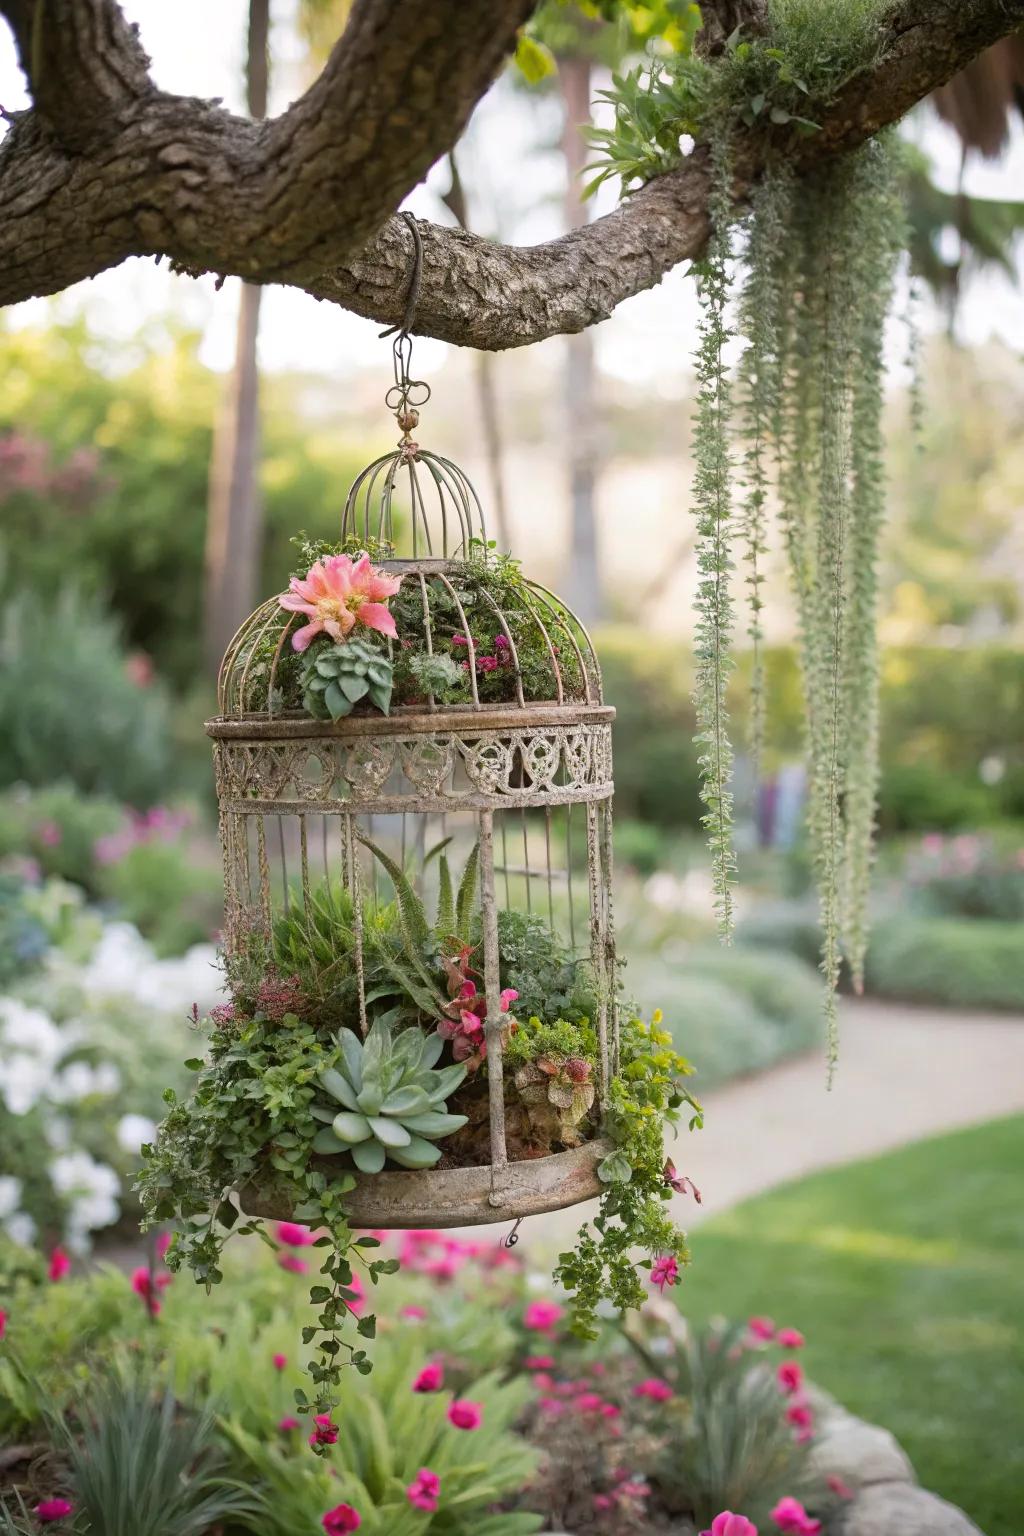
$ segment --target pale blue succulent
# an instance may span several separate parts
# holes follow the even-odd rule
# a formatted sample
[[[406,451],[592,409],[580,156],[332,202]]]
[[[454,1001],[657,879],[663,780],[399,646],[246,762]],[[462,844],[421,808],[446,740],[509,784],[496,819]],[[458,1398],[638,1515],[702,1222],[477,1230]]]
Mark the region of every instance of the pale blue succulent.
[[[340,1052],[337,1064],[321,1071],[317,1080],[331,1102],[314,1102],[311,1113],[325,1125],[313,1142],[315,1152],[328,1155],[350,1152],[357,1167],[365,1173],[380,1173],[388,1159],[406,1169],[423,1169],[433,1166],[442,1156],[436,1140],[451,1135],[466,1124],[467,1116],[446,1113],[446,1100],[465,1078],[467,1066],[461,1062],[439,1070],[434,1067],[445,1045],[442,1037],[411,1026],[393,1037],[386,1023],[377,1020],[363,1041],[351,1030],[343,1027],[336,1037]]]

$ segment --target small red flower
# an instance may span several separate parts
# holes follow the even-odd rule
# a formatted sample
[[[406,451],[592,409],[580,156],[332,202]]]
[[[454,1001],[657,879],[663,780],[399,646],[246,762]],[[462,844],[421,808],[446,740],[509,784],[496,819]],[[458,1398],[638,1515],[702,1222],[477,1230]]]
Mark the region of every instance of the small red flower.
[[[347,1536],[358,1529],[362,1523],[361,1517],[352,1505],[341,1503],[323,1515],[321,1523],[327,1536]]]
[[[412,1390],[417,1393],[433,1393],[441,1390],[443,1386],[443,1369],[440,1363],[434,1362],[427,1364],[419,1373],[412,1384]]]
[[[670,1400],[674,1395],[673,1389],[662,1378],[648,1378],[635,1385],[632,1390],[632,1395],[637,1398],[647,1398],[653,1401],[662,1402]]]
[[[449,1406],[447,1412],[447,1418],[452,1425],[461,1430],[475,1430],[481,1426],[483,1412],[482,1405],[477,1402],[455,1399]]]
[[[73,1506],[67,1499],[56,1497],[39,1502],[34,1512],[39,1522],[45,1524],[57,1522],[72,1514]]]
[[[413,1482],[406,1489],[407,1499],[413,1507],[425,1512],[434,1513],[438,1508],[440,1492],[440,1478],[428,1468],[421,1468]]]
[[[71,1267],[71,1261],[66,1251],[58,1245],[53,1250],[50,1256],[48,1271],[48,1277],[51,1282],[59,1282],[69,1271]]]
[[[287,1365],[287,1357],[282,1353],[275,1353],[272,1357],[272,1362],[275,1369],[279,1371],[284,1370]]]
[[[753,1316],[748,1321],[748,1330],[754,1339],[764,1342],[771,1342],[775,1336],[775,1326],[772,1319],[761,1316]]]
[[[671,1255],[664,1255],[656,1259],[651,1269],[650,1284],[659,1287],[663,1294],[666,1285],[672,1286],[679,1282],[679,1267],[676,1258]]]
[[[803,1384],[803,1373],[799,1364],[795,1361],[788,1360],[780,1364],[777,1371],[777,1381],[782,1392],[787,1395],[792,1395],[800,1391]]]
[[[323,1446],[336,1444],[339,1436],[339,1431],[328,1414],[314,1415],[314,1423],[316,1427],[309,1437],[309,1445],[314,1446]]]

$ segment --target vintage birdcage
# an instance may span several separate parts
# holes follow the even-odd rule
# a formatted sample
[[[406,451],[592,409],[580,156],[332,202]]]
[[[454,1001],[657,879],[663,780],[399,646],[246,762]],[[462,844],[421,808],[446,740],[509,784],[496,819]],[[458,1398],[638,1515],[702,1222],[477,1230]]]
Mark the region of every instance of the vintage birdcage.
[[[585,629],[557,597],[494,553],[476,493],[456,465],[418,446],[412,435],[429,388],[408,378],[409,338],[396,340],[396,385],[387,398],[402,431],[401,442],[360,474],[348,495],[341,523],[342,548],[368,553],[376,568],[401,579],[403,621],[387,646],[397,683],[388,715],[363,700],[340,719],[319,719],[296,707],[298,659],[291,642],[303,619],[272,598],[245,621],[227,650],[219,677],[218,714],[205,726],[213,741],[224,863],[227,963],[253,937],[316,910],[325,890],[343,890],[355,937],[349,955],[353,1003],[364,1037],[379,1005],[368,971],[367,949],[382,911],[391,911],[402,880],[425,898],[439,886],[438,844],[475,860],[480,875],[474,900],[485,1008],[486,1059],[478,1074],[481,1132],[477,1158],[443,1156],[430,1170],[360,1173],[347,1202],[353,1224],[376,1227],[446,1227],[509,1220],[574,1204],[600,1192],[596,1166],[610,1148],[600,1137],[600,1111],[617,1064],[618,1039],[611,901],[612,709],[603,703],[598,662]],[[499,928],[513,909],[550,928],[585,961],[594,984],[598,1061],[591,1139],[549,1155],[510,1157],[507,1118],[512,1087],[502,1067],[509,1017],[503,1009]],[[241,1197],[250,1215],[289,1216],[273,1193],[251,1186]],[[322,1168],[330,1179],[343,1164],[325,1157]]]

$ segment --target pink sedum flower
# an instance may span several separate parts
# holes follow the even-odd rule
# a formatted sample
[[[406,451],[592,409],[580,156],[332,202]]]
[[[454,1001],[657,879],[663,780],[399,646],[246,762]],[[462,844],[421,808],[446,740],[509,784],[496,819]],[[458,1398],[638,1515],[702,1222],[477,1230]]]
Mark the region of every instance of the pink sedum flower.
[[[468,1400],[454,1399],[447,1409],[447,1418],[452,1425],[461,1430],[476,1430],[482,1424],[483,1409],[480,1403]]]
[[[632,1395],[637,1398],[645,1398],[657,1402],[665,1402],[673,1398],[674,1392],[667,1382],[659,1378],[648,1378],[635,1385],[632,1390]]]
[[[443,1387],[443,1369],[440,1363],[432,1362],[427,1365],[419,1372],[412,1385],[413,1392],[424,1394],[440,1391]]]
[[[677,1260],[671,1255],[664,1255],[655,1260],[652,1266],[650,1276],[650,1284],[659,1288],[663,1293],[666,1286],[673,1286],[679,1282],[679,1268]]]
[[[341,1503],[323,1515],[321,1523],[326,1536],[347,1536],[358,1529],[362,1523],[361,1517],[354,1507],[346,1503]]]
[[[754,1316],[749,1319],[747,1325],[749,1332],[753,1338],[762,1342],[771,1342],[775,1337],[775,1325],[772,1319],[764,1316]]]
[[[51,1282],[56,1283],[63,1279],[71,1269],[71,1261],[66,1251],[62,1247],[58,1246],[53,1249],[49,1259],[48,1278]]]
[[[39,1522],[43,1524],[55,1523],[67,1517],[72,1513],[73,1505],[65,1498],[55,1497],[40,1502],[35,1508],[34,1512]]]
[[[758,1536],[757,1527],[745,1516],[728,1511],[723,1511],[714,1518],[710,1528],[701,1533],[700,1536]]]
[[[387,606],[387,600],[399,590],[402,577],[393,577],[374,569],[365,553],[355,563],[348,555],[340,554],[316,561],[304,579],[292,577],[287,592],[278,597],[279,605],[289,612],[305,614],[311,620],[292,634],[293,650],[303,652],[318,634],[325,633],[337,642],[344,641],[358,624],[397,639],[395,620]]]
[[[406,1495],[409,1502],[414,1508],[430,1513],[436,1512],[439,1506],[440,1482],[439,1476],[427,1468],[421,1468],[415,1479],[406,1489]]]
[[[564,1314],[562,1307],[554,1302],[546,1300],[538,1300],[529,1303],[525,1311],[523,1319],[524,1326],[529,1330],[547,1334],[551,1333]]]
[[[785,1497],[779,1501],[770,1513],[770,1518],[785,1536],[817,1536],[822,1530],[822,1522],[809,1516],[801,1503],[793,1497]]]
[[[780,1328],[776,1335],[776,1342],[781,1348],[794,1350],[802,1348],[805,1343],[805,1337],[800,1331],[794,1328]]]

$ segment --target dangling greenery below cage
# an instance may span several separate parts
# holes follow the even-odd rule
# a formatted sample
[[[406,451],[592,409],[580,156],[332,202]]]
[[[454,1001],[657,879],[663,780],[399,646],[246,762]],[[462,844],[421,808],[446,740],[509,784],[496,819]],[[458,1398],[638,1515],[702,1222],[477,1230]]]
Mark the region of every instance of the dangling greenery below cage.
[[[312,1287],[320,1359],[309,1365],[322,1411],[338,1378],[339,1350],[363,1370],[366,1354],[338,1337],[362,1262],[371,1281],[394,1265],[369,1253],[377,1241],[362,1230],[509,1222],[600,1196],[607,1225],[562,1256],[560,1272],[586,1328],[602,1295],[633,1306],[644,1298],[632,1251],[673,1278],[688,1255],[664,1205],[681,1182],[663,1154],[663,1129],[690,1102],[682,1080],[690,1069],[655,1021],[645,1023],[623,994],[612,926],[611,719],[590,637],[562,602],[490,545],[475,492],[455,465],[418,447],[407,378],[396,402],[402,441],[355,480],[336,546],[299,540],[299,565],[287,591],[263,604],[241,627],[223,659],[212,737],[224,865],[226,1002],[210,1016],[210,1050],[191,1100],[172,1104],[142,1179],[151,1216],[181,1223],[171,1256],[211,1283],[227,1231],[259,1231],[265,1219],[309,1223],[325,1232],[327,1284]]]

